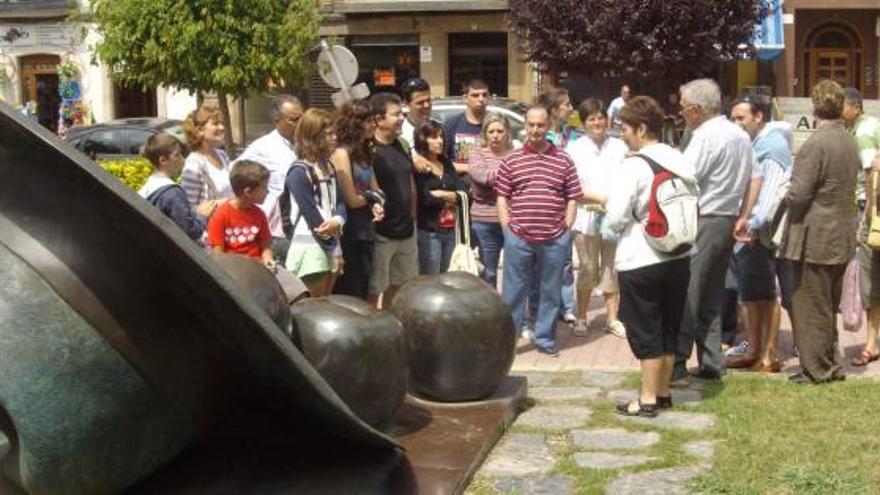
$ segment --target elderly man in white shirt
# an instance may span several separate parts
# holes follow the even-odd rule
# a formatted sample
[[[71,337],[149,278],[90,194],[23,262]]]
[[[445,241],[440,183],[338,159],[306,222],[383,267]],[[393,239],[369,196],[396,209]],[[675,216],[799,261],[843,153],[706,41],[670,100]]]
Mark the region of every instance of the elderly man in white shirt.
[[[605,301],[607,328],[610,333],[622,338],[626,337],[625,325],[618,320],[619,292],[614,264],[616,243],[603,241],[599,233],[600,213],[584,203],[579,207],[573,229],[575,234],[574,245],[579,261],[579,268],[577,280],[577,320],[574,330],[575,335],[584,336],[587,332],[586,315],[590,299],[594,288],[601,290]],[[628,150],[626,144],[620,139],[609,136],[607,125],[608,116],[603,102],[595,98],[588,98],[579,105],[577,111],[588,133],[569,144],[566,150],[574,161],[582,187],[601,192],[607,192],[611,176],[620,173],[620,168]]]
[[[695,253],[691,261],[691,276],[688,288],[688,297],[679,338],[679,343],[672,379],[676,385],[685,385],[688,379],[686,363],[696,342],[698,350],[699,369],[697,375],[703,378],[718,379],[725,373],[724,359],[720,352],[721,341],[719,316],[724,294],[724,279],[734,241],[732,233],[738,219],[747,220],[750,214],[748,201],[743,201],[750,184],[755,159],[750,137],[738,126],[721,114],[721,93],[718,84],[710,79],[698,79],[681,86],[681,115],[694,134],[684,153],[685,158],[693,168],[700,189],[698,234]]]
[[[272,248],[276,260],[285,261],[289,245],[282,228],[278,199],[284,189],[284,185],[288,170],[297,159],[293,145],[296,126],[303,114],[303,106],[300,100],[292,95],[282,94],[274,98],[270,107],[270,119],[276,129],[252,142],[237,160],[250,160],[262,164],[270,170],[269,191],[264,202],[260,206],[267,216],[273,239]]]

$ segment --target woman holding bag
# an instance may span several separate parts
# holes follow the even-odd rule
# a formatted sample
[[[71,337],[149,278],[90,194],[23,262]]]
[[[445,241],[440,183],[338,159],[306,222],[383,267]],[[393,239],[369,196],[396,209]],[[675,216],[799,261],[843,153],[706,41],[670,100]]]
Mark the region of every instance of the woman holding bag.
[[[464,185],[455,170],[450,159],[444,155],[444,127],[436,121],[427,121],[415,130],[414,137],[414,146],[416,151],[430,163],[429,172],[416,175],[416,186],[418,198],[417,227],[418,251],[420,275],[432,275],[447,272],[455,244],[455,209],[460,200],[457,191],[464,191]]]
[[[493,113],[484,118],[480,141],[482,146],[470,154],[469,174],[472,182],[473,206],[473,233],[477,237],[481,261],[484,266],[483,278],[492,288],[497,288],[497,275],[499,260],[504,241],[504,235],[501,227],[496,203],[497,199],[494,189],[496,173],[503,161],[514,149],[509,123],[504,115]]]

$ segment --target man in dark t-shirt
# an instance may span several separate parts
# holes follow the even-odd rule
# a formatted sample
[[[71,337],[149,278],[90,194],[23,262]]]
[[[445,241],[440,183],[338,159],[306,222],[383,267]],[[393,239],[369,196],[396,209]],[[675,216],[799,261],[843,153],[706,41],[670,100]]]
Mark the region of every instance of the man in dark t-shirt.
[[[399,141],[404,118],[400,98],[390,93],[378,93],[369,98],[377,124],[374,136],[373,167],[379,187],[385,194],[385,218],[376,224],[376,237],[373,254],[373,271],[369,286],[369,302],[377,306],[381,295],[382,307],[388,308],[399,287],[418,274],[418,255],[414,224],[416,208],[416,196],[412,160]]]
[[[460,174],[468,174],[470,152],[480,144],[478,142],[489,99],[489,87],[483,80],[475,79],[468,82],[463,89],[466,108],[463,113],[453,116],[446,122],[445,149],[446,155],[452,160],[456,170]]]

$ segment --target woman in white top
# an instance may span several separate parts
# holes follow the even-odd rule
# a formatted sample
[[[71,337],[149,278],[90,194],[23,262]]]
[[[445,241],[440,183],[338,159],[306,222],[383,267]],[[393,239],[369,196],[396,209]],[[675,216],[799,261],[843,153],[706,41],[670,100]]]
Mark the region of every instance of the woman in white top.
[[[585,336],[588,328],[585,319],[593,288],[597,288],[603,293],[606,309],[608,331],[621,338],[626,338],[625,326],[618,319],[619,292],[614,264],[615,241],[603,241],[599,233],[599,225],[602,219],[601,208],[583,203],[579,208],[573,228],[575,233],[574,244],[579,260],[579,273],[577,279],[577,322],[574,329],[575,335]],[[607,192],[609,179],[618,172],[627,152],[627,146],[622,140],[608,135],[607,112],[604,103],[596,98],[587,98],[578,107],[578,113],[588,133],[570,144],[566,150],[575,162],[582,187],[601,192]]]
[[[606,194],[592,190],[585,191],[585,196],[592,201],[605,206],[606,214],[602,227],[603,235],[619,236],[615,258],[620,294],[619,314],[627,329],[627,339],[633,353],[640,361],[642,372],[642,386],[639,400],[619,405],[617,409],[619,414],[651,417],[656,416],[658,409],[671,407],[670,381],[679,330],[684,312],[690,272],[690,252],[675,255],[654,250],[645,238],[645,230],[654,174],[648,159],[682,179],[695,184],[692,168],[680,152],[658,141],[662,133],[664,112],[653,98],[641,96],[631,99],[621,111],[622,137],[634,155],[624,160],[619,174],[615,174]]]
[[[229,179],[229,159],[221,148],[224,143],[225,129],[219,108],[215,105],[205,104],[188,115],[183,124],[183,128],[188,145],[191,151],[186,159],[182,175],[181,185],[186,192],[191,208],[206,218],[222,203],[234,196]]]

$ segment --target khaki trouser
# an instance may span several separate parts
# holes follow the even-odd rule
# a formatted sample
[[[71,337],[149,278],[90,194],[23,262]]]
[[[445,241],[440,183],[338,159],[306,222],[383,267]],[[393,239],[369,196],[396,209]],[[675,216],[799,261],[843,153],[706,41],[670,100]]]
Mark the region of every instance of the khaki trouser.
[[[795,345],[797,349],[802,369],[817,381],[825,381],[840,373],[836,312],[840,302],[843,280],[846,264],[832,265],[822,265],[803,262],[792,262],[792,281],[793,291],[791,316],[792,320]]]

